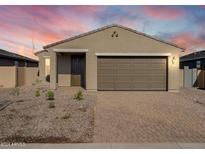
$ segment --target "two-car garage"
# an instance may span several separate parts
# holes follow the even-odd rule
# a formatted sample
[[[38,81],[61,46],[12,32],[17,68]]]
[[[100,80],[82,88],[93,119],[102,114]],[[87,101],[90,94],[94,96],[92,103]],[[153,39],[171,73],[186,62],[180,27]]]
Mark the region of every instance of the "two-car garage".
[[[98,90],[151,90],[155,90],[164,91],[168,90],[168,72],[167,57],[145,57],[140,56],[136,57],[136,56],[129,57],[127,56],[123,57],[115,56],[117,57],[111,56],[99,56],[97,60],[97,82]]]

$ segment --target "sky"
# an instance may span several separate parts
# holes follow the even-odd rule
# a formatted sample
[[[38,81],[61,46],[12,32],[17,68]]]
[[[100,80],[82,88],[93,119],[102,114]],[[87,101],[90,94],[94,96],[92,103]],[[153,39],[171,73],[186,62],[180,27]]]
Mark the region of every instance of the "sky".
[[[0,48],[3,49],[32,58],[37,58],[34,53],[42,49],[44,45],[67,38],[104,26],[111,24],[119,24],[140,31],[167,41],[175,43],[180,46],[186,48],[185,54],[205,49],[205,6],[148,6],[150,5],[142,6],[120,6],[116,5],[112,6],[88,6],[84,5],[80,6],[63,5],[61,6],[0,6]]]

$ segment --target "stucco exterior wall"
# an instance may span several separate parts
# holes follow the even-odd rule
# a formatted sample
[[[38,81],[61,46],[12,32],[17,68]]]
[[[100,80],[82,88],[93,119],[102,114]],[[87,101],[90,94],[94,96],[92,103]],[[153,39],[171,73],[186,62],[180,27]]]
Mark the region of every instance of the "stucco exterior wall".
[[[11,67],[10,66],[6,67],[8,66],[4,66],[2,67],[1,65],[0,70],[0,75],[1,73],[0,78],[0,87],[7,88],[12,88],[16,86],[16,68],[15,66]]]
[[[25,83],[25,77],[24,73],[25,71],[24,67],[19,67],[15,68],[17,69],[16,73],[17,71],[17,77],[16,82],[17,80],[17,86],[23,86]]]
[[[100,31],[87,36],[82,37],[74,40],[56,45],[47,49],[50,55],[55,56],[54,49],[88,49],[88,52],[86,54],[86,86],[88,90],[97,90],[97,58],[96,53],[171,53],[171,56],[168,57],[168,88],[171,92],[179,89],[179,55],[182,50],[176,47],[155,40],[142,35],[137,34],[121,28],[117,27],[111,27],[111,28]],[[119,37],[111,37],[111,36],[115,30]],[[52,65],[51,72],[54,74],[56,68]],[[173,57],[175,57],[175,63],[172,62]],[[53,57],[54,65],[55,59]],[[51,83],[52,86],[52,80]]]
[[[17,86],[31,86],[31,85],[36,83],[36,81],[38,78],[37,73],[38,75],[38,68],[36,67],[18,67],[17,70]]]
[[[37,77],[38,72],[38,68],[34,67],[24,67],[24,77],[25,75],[24,85],[28,86],[33,84],[34,83],[35,85],[37,78],[38,80],[38,75]]]

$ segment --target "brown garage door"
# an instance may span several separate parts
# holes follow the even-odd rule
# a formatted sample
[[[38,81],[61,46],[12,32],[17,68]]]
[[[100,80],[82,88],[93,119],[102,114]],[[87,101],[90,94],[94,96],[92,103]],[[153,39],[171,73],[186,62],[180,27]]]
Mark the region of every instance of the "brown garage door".
[[[164,91],[167,90],[167,58],[165,57],[98,57],[97,64],[97,72],[98,90],[160,90]]]

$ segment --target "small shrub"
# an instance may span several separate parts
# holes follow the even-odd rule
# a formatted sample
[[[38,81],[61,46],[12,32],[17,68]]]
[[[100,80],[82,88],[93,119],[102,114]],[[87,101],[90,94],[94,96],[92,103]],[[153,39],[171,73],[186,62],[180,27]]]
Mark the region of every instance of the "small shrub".
[[[18,87],[16,88],[15,88],[11,91],[11,95],[18,96],[20,95],[20,91]]]
[[[46,94],[47,100],[54,100],[54,92],[49,90],[49,92],[48,90]]]
[[[74,95],[74,99],[79,101],[83,99],[83,94],[81,90],[80,90]]]
[[[35,92],[35,96],[38,97],[40,96],[40,90],[38,88]]]

